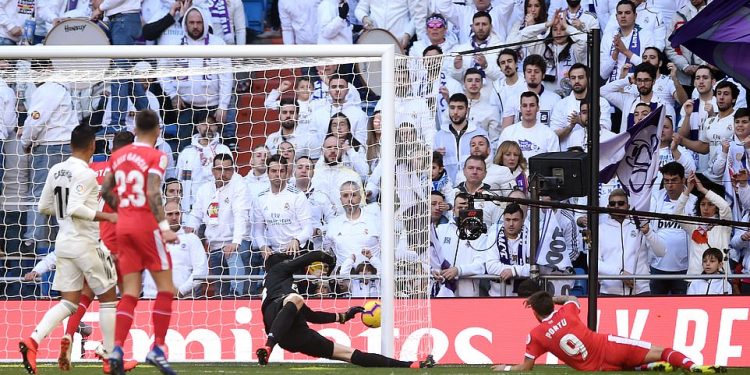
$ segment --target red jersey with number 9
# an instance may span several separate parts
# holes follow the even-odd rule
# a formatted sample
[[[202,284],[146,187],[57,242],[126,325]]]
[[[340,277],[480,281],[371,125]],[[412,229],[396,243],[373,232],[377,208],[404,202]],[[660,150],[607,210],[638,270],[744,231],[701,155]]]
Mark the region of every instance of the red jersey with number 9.
[[[605,359],[604,351],[608,342],[608,335],[600,334],[590,330],[585,323],[581,321],[579,316],[580,308],[577,302],[570,301],[565,303],[562,307],[541,321],[539,325],[533,329],[527,338],[526,357],[534,359],[548,352],[552,353],[563,362],[574,369],[584,371],[599,371]]]
[[[148,191],[147,180],[150,173],[158,174],[163,179],[167,163],[167,155],[147,144],[136,142],[127,146],[122,147],[112,154],[108,162],[107,171],[113,173],[115,181],[115,191],[119,198],[117,231],[131,232],[135,230],[147,233],[158,227],[154,216],[148,203]]]

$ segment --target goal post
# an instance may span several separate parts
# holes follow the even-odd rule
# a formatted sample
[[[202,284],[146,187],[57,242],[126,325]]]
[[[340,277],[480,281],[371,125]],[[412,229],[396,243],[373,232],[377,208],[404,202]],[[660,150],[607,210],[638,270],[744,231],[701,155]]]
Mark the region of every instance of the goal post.
[[[59,81],[88,83],[141,78],[157,78],[169,74],[190,76],[207,72],[217,73],[260,72],[268,70],[294,69],[329,64],[346,64],[379,60],[381,69],[379,73],[380,98],[377,105],[381,117],[379,165],[383,172],[380,176],[380,256],[383,261],[380,271],[380,298],[382,309],[382,325],[379,331],[381,354],[394,357],[424,355],[431,346],[430,299],[428,266],[429,228],[429,210],[402,212],[397,208],[407,203],[398,201],[397,164],[409,158],[419,159],[420,170],[415,173],[418,189],[426,192],[427,205],[429,206],[429,177],[425,183],[424,175],[428,177],[431,164],[431,147],[422,147],[419,154],[399,154],[397,147],[397,128],[405,121],[397,106],[397,72],[421,64],[417,59],[397,55],[393,45],[326,45],[304,46],[293,45],[197,46],[187,45],[161,46],[44,46],[0,47],[0,54],[6,61],[51,61],[51,67],[41,75],[37,71],[13,72],[14,77],[0,77],[21,82]],[[102,61],[119,59],[140,60],[177,59],[215,58],[230,59],[230,66],[213,66],[209,64],[201,68],[188,68],[184,70],[178,66],[159,67],[141,76],[129,70],[106,66],[102,69]],[[433,127],[433,132],[420,143],[410,139],[407,149],[413,146],[431,146],[435,123],[435,103],[424,100],[425,106],[431,112],[414,115],[422,118],[422,124],[414,124],[418,129],[426,124]],[[407,252],[415,254],[399,262],[398,248],[404,244]],[[409,319],[408,323],[417,329],[399,333],[401,322]],[[411,233],[418,233],[420,243],[415,245],[411,238],[404,240]],[[250,321],[244,318],[238,311],[236,321]],[[419,216],[424,220],[409,220],[408,215]],[[34,326],[23,326],[25,332],[30,332]],[[442,65],[442,57],[436,57],[440,61],[432,67]],[[416,92],[409,95],[417,96],[425,94]],[[246,148],[241,153],[251,153]],[[252,311],[259,316],[261,311]],[[408,336],[416,331],[416,336]]]

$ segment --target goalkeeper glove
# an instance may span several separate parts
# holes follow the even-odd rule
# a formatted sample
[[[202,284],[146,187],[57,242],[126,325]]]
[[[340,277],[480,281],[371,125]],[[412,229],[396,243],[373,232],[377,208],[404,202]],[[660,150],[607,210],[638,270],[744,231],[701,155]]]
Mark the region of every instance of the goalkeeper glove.
[[[339,315],[339,323],[343,324],[344,323],[356,317],[357,314],[365,311],[364,307],[360,306],[354,306],[356,307],[352,307],[345,313],[343,313]]]
[[[347,20],[348,16],[349,10],[350,9],[348,3],[345,1],[340,4],[338,10],[339,17],[344,20]]]

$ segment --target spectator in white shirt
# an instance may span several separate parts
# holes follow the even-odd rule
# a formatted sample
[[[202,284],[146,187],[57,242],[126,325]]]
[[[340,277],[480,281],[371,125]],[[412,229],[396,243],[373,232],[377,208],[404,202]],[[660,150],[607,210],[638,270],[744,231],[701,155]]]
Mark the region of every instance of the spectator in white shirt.
[[[586,33],[595,28],[599,28],[599,22],[596,14],[589,11],[592,7],[592,4],[583,5],[581,0],[566,0],[568,7],[563,10],[563,15],[568,23],[578,30]],[[562,7],[557,7],[551,4],[548,10],[548,16],[551,17],[557,9],[562,9]],[[555,0],[552,1],[553,4]]]
[[[387,2],[383,2],[376,0],[360,0],[355,9],[355,14],[358,20],[360,20],[365,30],[370,30],[374,28],[380,28],[389,31],[399,42],[403,50],[406,50],[411,41],[413,35],[424,35],[424,22],[427,17],[427,9],[426,2],[422,0],[391,0]]]
[[[700,66],[705,64],[705,61],[693,53],[682,45],[676,48],[671,46],[671,43],[666,43],[665,52],[668,57],[679,69],[678,76],[681,83],[686,87],[686,91],[690,91],[693,77]],[[696,16],[698,12],[705,8],[707,4],[708,0],[692,0],[684,2],[683,6],[676,12],[671,25],[667,24],[671,36],[680,27]]]
[[[46,0],[36,2],[37,6],[36,10],[37,24],[43,22],[47,31],[48,32],[61,21],[68,17],[82,17],[89,18],[92,13],[91,0],[70,1],[66,0]]]
[[[524,31],[528,34],[526,39],[536,38],[543,39],[542,33],[547,29],[535,29],[536,35],[529,34],[525,29],[537,25],[546,23],[548,18],[546,1],[542,0],[525,0],[523,4],[523,19],[515,22],[508,33],[507,43],[512,43],[522,41],[521,36]],[[523,45],[513,47],[520,52],[520,59],[524,59],[535,52],[530,52],[533,45]]]
[[[280,129],[276,132],[270,134],[266,139],[266,146],[270,152],[275,153],[282,142],[288,142],[292,144],[297,152],[302,155],[309,155],[312,153],[319,153],[320,143],[316,137],[312,137],[309,130],[309,124],[303,124],[298,121],[300,108],[297,101],[293,99],[282,99],[278,104]]]
[[[245,275],[245,270],[250,256],[249,252],[240,253],[240,245],[245,234],[248,205],[246,201],[246,187],[240,175],[236,173],[234,163],[230,154],[219,153],[214,157],[212,170],[215,182],[203,185],[198,191],[185,231],[192,234],[201,224],[206,224],[205,235],[209,249],[209,271],[211,275],[228,275],[232,276]],[[245,294],[245,281],[234,280],[229,282],[220,282],[214,285],[214,292],[222,296],[240,296]]]
[[[223,0],[219,1],[213,0],[193,0],[193,4],[207,9],[211,17],[211,23],[213,34],[223,39],[226,44],[231,45],[242,45],[246,44],[246,29],[247,21],[245,16],[243,0]]]
[[[351,125],[347,116],[342,113],[336,113],[331,118],[326,133],[326,137],[333,136],[339,141],[338,147],[343,151],[342,160],[343,165],[350,168],[359,173],[363,180],[366,180],[369,174],[369,170],[366,158],[366,152],[365,147],[358,139],[354,137],[351,131]],[[323,164],[323,160],[319,159],[317,163],[319,166]]]
[[[691,281],[687,291],[687,295],[731,295],[733,290],[731,285],[725,277],[720,279],[694,279]],[[705,250],[702,256],[702,262],[703,270],[702,275],[721,275],[725,273],[723,265],[727,263],[721,249],[711,247]]]
[[[712,109],[708,113],[708,117],[700,125],[697,140],[682,137],[682,144],[689,149],[700,154],[708,154],[707,164],[702,162],[706,159],[701,159],[698,170],[703,172],[705,176],[717,183],[721,183],[722,175],[716,175],[711,171],[710,167],[721,152],[722,142],[730,140],[734,133],[734,117],[735,111],[734,107],[739,94],[739,89],[732,83],[725,80],[716,85],[715,94],[718,112],[714,112],[710,104],[706,104],[706,109]],[[686,101],[682,108],[687,119],[695,110],[693,101]],[[684,134],[690,131],[683,130],[688,125],[684,121],[679,133]],[[703,71],[699,69],[697,74]]]
[[[660,50],[655,47],[646,47],[642,55],[643,62],[647,62],[655,66],[658,71],[657,77],[653,89],[656,95],[660,98],[662,102],[667,103],[669,107],[674,108],[675,103],[683,103],[689,99],[688,94],[682,86],[677,76],[678,69],[672,62],[666,63],[666,55]],[[669,75],[661,74],[665,65],[669,72]],[[630,91],[637,94],[637,87],[631,85]]]
[[[635,76],[629,76],[625,78],[610,82],[601,88],[601,96],[608,100],[610,103],[622,111],[622,115],[620,124],[613,124],[613,132],[618,133],[623,132],[630,128],[635,124],[633,116],[635,106],[639,103],[645,103],[651,105],[653,111],[660,105],[663,105],[667,114],[675,118],[674,109],[660,99],[653,90],[654,84],[657,74],[656,67],[648,63],[642,63],[636,67]],[[634,94],[626,90],[627,86],[634,83],[637,85],[638,94]]]
[[[278,4],[283,43],[288,45],[291,44],[318,44],[318,15],[317,10],[318,2],[314,1],[280,0]]]
[[[517,86],[516,91],[509,95],[510,100],[506,103],[503,103],[503,126],[506,127],[521,120],[521,109],[519,106],[519,98],[522,93],[529,91],[535,93],[539,100],[539,106],[537,114],[537,118],[540,123],[549,126],[551,119],[552,110],[555,104],[561,99],[559,95],[551,90],[546,89],[543,84],[543,80],[547,70],[547,64],[544,58],[539,55],[533,54],[526,57],[523,64],[523,70],[525,85]]]
[[[468,121],[468,100],[465,94],[457,93],[451,96],[449,100],[449,112],[450,122],[443,125],[437,133],[435,137],[434,150],[443,154],[445,167],[451,181],[456,181],[459,165],[459,161],[466,157],[470,154],[470,140],[476,135],[486,135],[485,131],[474,123]]]
[[[582,128],[578,125],[579,121],[571,121],[572,117],[576,117],[579,113],[579,109],[582,101],[588,96],[588,83],[590,76],[590,71],[589,67],[581,63],[577,63],[572,66],[568,72],[568,76],[572,87],[572,92],[567,96],[563,98],[554,105],[550,123],[550,127],[559,137],[562,150],[566,150],[571,146],[569,136],[575,131]],[[600,97],[600,123],[604,129],[611,129],[611,125],[610,106],[606,99]]]
[[[440,13],[434,13],[426,19],[426,32],[427,38],[419,39],[412,44],[409,51],[409,55],[412,57],[421,57],[428,46],[436,46],[440,47],[443,53],[449,53],[455,45],[456,41],[446,35],[447,29],[447,21]]]
[[[641,25],[636,23],[636,6],[631,0],[621,0],[616,7],[617,25],[605,31],[601,40],[600,61],[600,76],[609,82],[616,81],[626,64],[630,64],[632,73],[634,67],[642,63],[641,55],[645,48],[656,45],[654,33],[649,30],[642,29]]]
[[[663,17],[659,12],[648,7],[649,0],[624,0],[617,3],[617,14],[611,14],[606,27],[603,31],[605,35],[610,34],[614,35],[618,25],[621,7],[620,6],[627,3],[634,6],[633,12],[635,17],[635,22],[639,25],[643,32],[652,35],[653,43],[645,46],[654,46],[660,50],[664,50],[666,43],[666,33],[667,27],[664,21],[669,21],[667,17]]]
[[[351,125],[351,133],[361,144],[365,144],[367,139],[367,116],[358,103],[349,103],[347,96],[350,91],[348,82],[341,75],[333,74],[329,78],[330,96],[331,101],[329,105],[323,105],[314,111],[311,116],[310,132],[318,137],[318,144],[322,142],[326,135],[326,130],[332,117],[337,113],[341,112],[345,114]]]
[[[472,38],[473,31],[472,28],[473,18],[476,13],[480,11],[487,12],[493,19],[492,31],[500,41],[506,40],[507,30],[506,23],[510,18],[513,11],[513,0],[503,0],[499,1],[483,0],[469,0],[462,3],[454,2],[450,0],[437,0],[436,8],[437,12],[443,14],[447,20],[451,22],[453,28],[449,31],[457,36],[459,43],[464,44],[469,42]]]
[[[31,192],[35,200],[39,200],[49,169],[54,165],[63,161],[71,154],[70,143],[70,135],[73,129],[79,124],[68,89],[65,85],[53,82],[47,82],[36,88],[32,96],[21,140],[23,148],[31,152],[31,179],[32,185]],[[48,241],[47,232],[49,228],[46,218],[34,210],[30,210],[27,219],[27,228],[24,238],[24,245],[32,246],[34,241],[43,241],[43,245]]]
[[[266,163],[271,187],[260,193],[253,206],[252,225],[253,237],[264,258],[275,252],[282,252],[296,257],[302,251],[311,249],[309,242],[312,234],[311,208],[306,196],[293,185],[288,185],[286,176],[288,165],[287,160],[279,155],[273,155],[267,159]]]
[[[354,267],[363,262],[368,261],[379,266],[380,260],[380,221],[379,210],[363,210],[362,188],[358,183],[352,181],[343,183],[340,189],[340,199],[345,214],[336,216],[328,222],[323,243],[324,248],[331,249],[336,256],[336,264],[340,266],[336,272],[346,276],[350,275]]]
[[[492,17],[485,11],[478,11],[473,15],[471,27],[472,32],[470,40],[455,47],[453,51],[479,51],[471,55],[456,55],[451,66],[449,68],[449,72],[454,79],[459,80],[463,78],[465,71],[469,68],[474,67],[479,69],[484,72],[486,78],[492,81],[499,79],[501,76],[500,68],[495,64],[489,63],[497,59],[497,53],[492,51],[488,52],[483,52],[479,50],[499,45],[504,41],[492,32]]]
[[[270,152],[268,148],[264,145],[257,145],[252,150],[250,165],[251,169],[244,178],[247,186],[248,198],[248,202],[250,202],[257,197],[259,193],[263,191],[269,187],[269,181],[267,173],[266,162]]]
[[[17,105],[16,92],[11,88],[10,88],[4,80],[0,78],[0,150],[2,150],[5,139],[15,138],[15,134],[14,132],[18,124],[18,116],[16,111]],[[0,70],[9,71],[5,69],[10,67],[4,62],[0,62]],[[0,151],[0,166],[3,165],[3,160],[4,154]],[[2,177],[5,170],[4,168],[0,170],[0,181],[2,181]]]
[[[343,164],[343,151],[339,145],[338,139],[334,136],[328,136],[323,143],[323,153],[322,157],[323,163],[316,166],[314,175],[311,180],[312,188],[316,191],[323,193],[332,207],[335,207],[335,211],[338,213],[343,213],[343,208],[340,203],[339,191],[340,187],[344,182],[353,181],[362,184],[361,178],[358,173]]]
[[[496,140],[502,130],[501,127],[501,105],[496,95],[492,95],[490,88],[484,88],[483,80],[481,71],[475,68],[470,68],[466,70],[463,81],[463,91],[469,101],[468,121],[482,128],[489,136],[489,140]]]
[[[310,122],[310,116],[317,107],[325,103],[321,98],[313,99],[312,94],[312,83],[310,77],[306,76],[302,76],[297,78],[295,83],[286,80],[281,82],[278,89],[273,89],[267,94],[264,106],[269,109],[278,110],[281,104],[280,97],[288,91],[294,86],[294,98],[297,104],[297,122],[306,129]]]
[[[331,101],[330,93],[331,89],[329,86],[331,80],[335,75],[344,76],[339,74],[340,69],[344,68],[337,64],[332,64],[330,65],[324,65],[316,66],[315,69],[318,79],[311,82],[312,88],[312,93],[310,99],[312,102],[321,106]],[[348,90],[345,96],[345,102],[349,104],[361,104],[361,99],[359,93],[353,84],[349,83],[347,84]],[[317,109],[319,107],[315,105],[311,110]],[[315,102],[320,99],[323,99],[323,102]]]
[[[352,28],[347,19],[350,7],[346,0],[321,0],[318,6],[317,13],[317,23],[318,35],[317,44],[352,44],[353,40],[352,32]]]
[[[308,156],[300,156],[295,163],[294,176],[293,181],[298,190],[305,194],[311,207],[311,212],[313,231],[312,240],[311,238],[313,248],[317,250],[321,249],[323,229],[328,221],[335,216],[335,209],[325,194],[312,188],[312,179],[315,173],[315,164]]]
[[[517,100],[516,91],[526,86],[526,82],[519,77],[518,70],[518,55],[513,49],[505,48],[498,55],[496,62],[504,76],[493,82],[493,87],[499,98],[501,103],[501,108],[511,105]]]
[[[514,141],[519,144],[524,157],[528,158],[541,153],[560,151],[559,140],[556,134],[547,126],[541,123],[537,119],[537,115],[539,111],[539,98],[534,92],[528,91],[520,95],[521,121],[506,128],[501,135],[499,142],[501,143],[507,140]]]
[[[199,113],[206,112],[213,112],[215,118],[218,123],[224,124],[227,119],[232,94],[233,78],[231,73],[219,73],[206,76],[201,75],[193,76],[168,77],[162,78],[160,82],[166,95],[170,97],[174,108],[179,109],[178,120],[178,151],[181,151],[191,143],[192,125],[195,121],[194,117]],[[211,17],[207,10],[197,7],[190,7],[182,21],[184,33],[181,45],[225,45],[224,40],[209,33],[208,21]],[[187,59],[159,59],[159,66],[167,68],[172,67],[188,68],[201,67],[206,63],[226,67],[232,63],[228,59],[220,58],[212,58],[210,62],[206,62],[203,58],[191,58]]]
[[[170,253],[172,264],[172,279],[179,298],[189,298],[200,295],[200,287],[203,282],[200,278],[208,274],[208,259],[202,241],[193,233],[186,233],[181,227],[182,214],[178,202],[167,202],[164,206],[166,218],[172,230],[178,235],[179,243],[167,244],[167,249]],[[153,280],[149,274],[144,273],[143,298],[155,298],[157,291]]]
[[[24,33],[24,25],[26,21],[34,21],[35,2],[31,1],[24,2],[5,0],[0,5],[0,45],[15,45],[22,41],[30,44],[34,44],[34,40],[26,40]]]
[[[220,142],[219,124],[217,124],[212,116],[208,115],[203,119],[198,121],[195,126],[197,131],[192,137],[192,144],[184,149],[179,153],[177,164],[177,178],[181,183],[186,193],[183,197],[182,202],[182,211],[189,212],[200,188],[203,184],[213,182],[214,178],[211,171],[214,158],[217,154],[231,154],[229,148]]]

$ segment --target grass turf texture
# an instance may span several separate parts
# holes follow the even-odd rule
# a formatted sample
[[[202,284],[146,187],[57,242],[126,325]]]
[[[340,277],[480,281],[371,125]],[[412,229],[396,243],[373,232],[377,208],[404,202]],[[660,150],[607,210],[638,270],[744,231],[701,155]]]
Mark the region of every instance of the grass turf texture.
[[[493,374],[489,366],[465,366],[449,365],[420,370],[408,369],[385,369],[365,368],[347,365],[331,364],[271,364],[265,367],[260,367],[254,364],[177,363],[172,365],[179,375],[216,374],[230,375],[265,374],[291,375],[298,374],[335,375],[366,374],[370,375],[387,374],[456,374]],[[71,372],[63,372],[58,369],[57,364],[45,363],[39,366],[39,375],[52,374],[93,375],[103,374],[100,365],[96,364],[80,363],[73,368]],[[579,372],[565,366],[535,366],[534,370],[529,373],[538,374],[562,375],[567,374],[592,374],[596,372]],[[25,373],[20,363],[2,363],[0,367],[0,375],[11,374],[17,375]],[[160,374],[155,367],[145,364],[140,364],[137,368],[129,373],[135,375]],[[750,368],[729,368],[728,374],[745,374],[750,375]],[[608,372],[605,374],[661,374],[656,372]],[[673,374],[683,374],[679,370]]]

